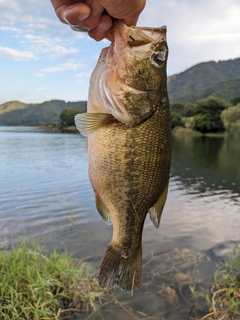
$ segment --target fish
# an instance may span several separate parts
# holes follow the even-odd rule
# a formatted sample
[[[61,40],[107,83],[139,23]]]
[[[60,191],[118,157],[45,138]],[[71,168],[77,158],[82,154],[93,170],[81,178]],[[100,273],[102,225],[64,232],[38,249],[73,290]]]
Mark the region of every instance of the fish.
[[[87,109],[87,113],[75,115],[75,125],[82,135],[87,137],[87,144],[89,167],[88,171],[90,180],[95,196],[96,208],[107,224],[113,224],[113,234],[101,264],[98,279],[100,287],[117,287],[128,292],[132,292],[138,289],[141,283],[142,261],[142,233],[145,220],[148,213],[155,227],[159,227],[160,220],[167,196],[168,190],[171,160],[171,124],[167,86],[166,68],[168,52],[166,37],[166,26],[158,28],[127,26],[119,19],[114,26],[114,42],[101,51],[97,64],[91,75]]]

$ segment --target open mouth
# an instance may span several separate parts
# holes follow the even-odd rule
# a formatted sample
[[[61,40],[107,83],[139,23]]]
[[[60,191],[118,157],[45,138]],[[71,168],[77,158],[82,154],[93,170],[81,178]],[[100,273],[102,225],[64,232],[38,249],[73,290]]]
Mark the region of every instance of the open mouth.
[[[139,46],[154,42],[161,42],[166,40],[166,26],[165,26],[158,28],[138,27],[131,27],[128,34],[127,41],[128,45],[132,47],[135,46]]]

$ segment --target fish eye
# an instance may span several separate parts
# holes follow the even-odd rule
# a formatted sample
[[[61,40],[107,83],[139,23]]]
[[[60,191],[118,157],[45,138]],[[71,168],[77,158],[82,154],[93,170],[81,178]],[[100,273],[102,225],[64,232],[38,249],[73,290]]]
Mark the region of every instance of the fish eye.
[[[156,64],[161,65],[165,60],[165,55],[164,55],[160,52],[156,55],[155,55],[153,59]]]

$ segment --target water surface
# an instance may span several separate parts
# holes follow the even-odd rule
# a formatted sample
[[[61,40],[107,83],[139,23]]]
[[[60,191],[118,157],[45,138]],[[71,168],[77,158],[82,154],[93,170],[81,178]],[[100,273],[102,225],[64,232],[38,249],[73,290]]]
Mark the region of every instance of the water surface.
[[[52,131],[48,132],[37,128],[27,127],[0,127],[0,247],[6,247],[18,242],[21,237],[34,238],[51,250],[56,246],[61,249],[65,248],[77,258],[86,258],[93,270],[97,270],[107,245],[111,238],[112,227],[105,224],[95,209],[93,193],[87,177],[87,156],[85,139],[78,134],[64,134]],[[132,298],[126,293],[116,290],[118,299],[132,308],[157,318],[164,317],[168,320],[189,319],[188,312],[190,308],[186,301],[170,304],[160,297],[158,292],[164,278],[153,276],[152,270],[167,261],[178,262],[174,260],[178,256],[174,250],[188,250],[188,252],[204,252],[216,259],[224,259],[231,251],[234,243],[238,243],[240,239],[240,146],[239,141],[226,137],[195,137],[184,134],[173,137],[172,164],[170,185],[167,203],[163,213],[159,230],[155,229],[150,220],[146,220],[143,236],[143,268],[142,287]],[[129,313],[118,308],[119,317],[133,319]],[[203,273],[204,281],[209,281],[211,265]],[[113,319],[108,309],[104,314],[104,319]],[[81,314],[81,320],[87,317]]]

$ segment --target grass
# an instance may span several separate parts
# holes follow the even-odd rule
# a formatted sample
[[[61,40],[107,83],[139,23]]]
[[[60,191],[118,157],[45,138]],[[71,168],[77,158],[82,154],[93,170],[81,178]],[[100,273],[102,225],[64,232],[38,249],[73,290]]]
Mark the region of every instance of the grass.
[[[18,246],[11,251],[0,251],[0,320],[18,320],[63,319],[74,312],[88,312],[96,309],[98,304],[101,304],[105,291],[99,288],[97,280],[87,272],[82,261],[73,259],[65,252],[60,254],[55,250],[49,255],[43,254],[43,249],[38,246],[22,241]]]
[[[73,258],[65,252],[59,253],[55,250],[50,254],[46,254],[42,248],[32,243],[23,241],[11,251],[4,250],[0,251],[0,320],[27,320],[76,319],[75,315],[80,314],[81,319],[105,319],[105,316],[118,312],[130,319],[168,319],[155,317],[150,314],[144,313],[145,309],[137,302],[140,297],[136,292],[136,300],[129,296],[122,301],[121,291],[114,291],[99,288],[97,279],[87,271],[83,261]],[[235,246],[231,258],[216,269],[215,264],[208,256],[202,253],[175,249],[171,252],[151,256],[143,265],[144,279],[141,296],[155,297],[155,302],[160,303],[169,310],[176,308],[179,312],[179,319],[212,320],[240,320],[240,246]],[[210,273],[206,282],[206,271]]]
[[[231,319],[235,320],[240,319],[240,246],[235,245],[230,261],[225,263],[221,266],[217,268],[214,274],[214,284],[211,289],[211,293],[206,295],[206,300],[210,302],[210,312],[205,316],[201,319],[209,319],[207,320],[216,319],[227,320]]]

